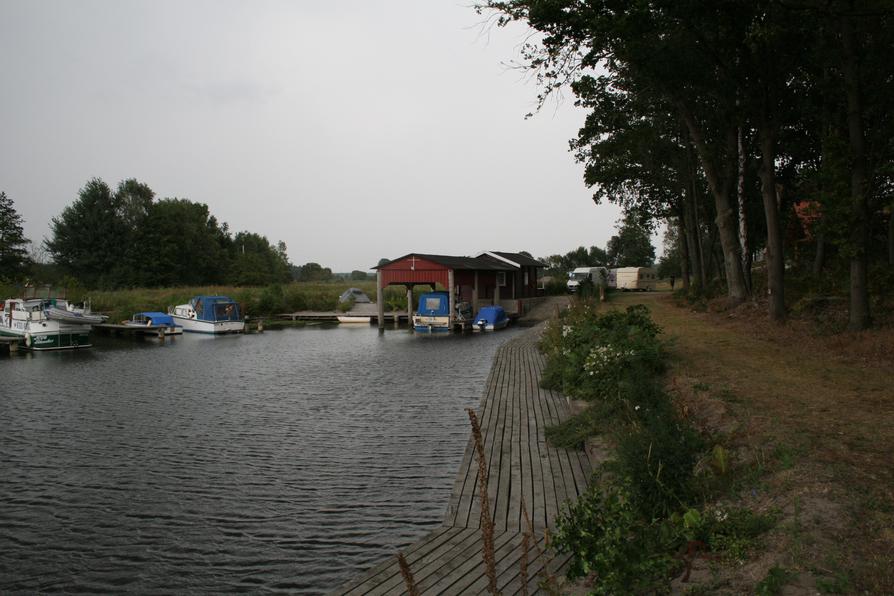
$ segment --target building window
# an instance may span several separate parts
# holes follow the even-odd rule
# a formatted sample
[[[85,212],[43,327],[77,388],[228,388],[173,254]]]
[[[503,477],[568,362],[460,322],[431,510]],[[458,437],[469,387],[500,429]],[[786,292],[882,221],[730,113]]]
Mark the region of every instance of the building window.
[[[504,272],[497,272],[496,276],[496,280],[497,286],[504,287],[506,286],[506,273]]]

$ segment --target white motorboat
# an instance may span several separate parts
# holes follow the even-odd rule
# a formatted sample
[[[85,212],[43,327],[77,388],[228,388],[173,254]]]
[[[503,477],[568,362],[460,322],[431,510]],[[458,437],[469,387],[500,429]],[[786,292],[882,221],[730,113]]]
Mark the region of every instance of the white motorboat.
[[[66,300],[51,298],[33,298],[31,299],[8,299],[3,302],[2,319],[0,319],[0,335],[16,337],[20,339],[20,345],[26,349],[38,351],[81,348],[90,347],[90,338],[91,324],[103,322],[101,317],[77,312],[70,307]]]
[[[215,334],[242,333],[245,329],[245,323],[238,304],[227,296],[196,296],[187,304],[172,307],[169,312],[176,324],[182,327],[183,331],[188,332]]]

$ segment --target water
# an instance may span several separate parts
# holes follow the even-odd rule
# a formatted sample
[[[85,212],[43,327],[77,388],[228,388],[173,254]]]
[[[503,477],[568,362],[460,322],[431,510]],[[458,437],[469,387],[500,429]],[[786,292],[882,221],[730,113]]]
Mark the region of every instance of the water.
[[[98,338],[95,348],[74,352],[17,355],[0,360],[0,592],[323,592],[335,588],[361,570],[415,541],[441,522],[470,429],[464,408],[478,406],[495,350],[513,331],[474,337],[418,338],[401,329],[379,334],[375,328],[304,328],[247,336],[208,337],[189,334],[166,343]]]

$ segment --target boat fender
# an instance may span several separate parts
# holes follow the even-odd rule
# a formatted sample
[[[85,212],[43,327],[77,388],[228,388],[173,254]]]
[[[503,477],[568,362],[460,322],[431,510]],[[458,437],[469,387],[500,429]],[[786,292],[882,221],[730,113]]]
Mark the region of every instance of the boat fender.
[[[32,337],[30,333],[26,333],[25,336],[25,345],[30,348],[32,343]]]

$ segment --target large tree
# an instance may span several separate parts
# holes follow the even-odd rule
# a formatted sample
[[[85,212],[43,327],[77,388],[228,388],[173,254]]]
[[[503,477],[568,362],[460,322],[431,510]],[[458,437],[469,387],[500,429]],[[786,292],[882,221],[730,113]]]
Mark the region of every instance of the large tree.
[[[612,237],[607,244],[608,259],[611,267],[649,267],[653,265],[655,258],[655,248],[651,243],[650,230],[634,217],[628,215],[618,227],[618,234]]]
[[[7,281],[16,281],[24,277],[29,269],[30,261],[28,254],[28,248],[30,241],[24,236],[23,219],[16,211],[12,199],[8,198],[5,192],[0,192],[0,279]]]

